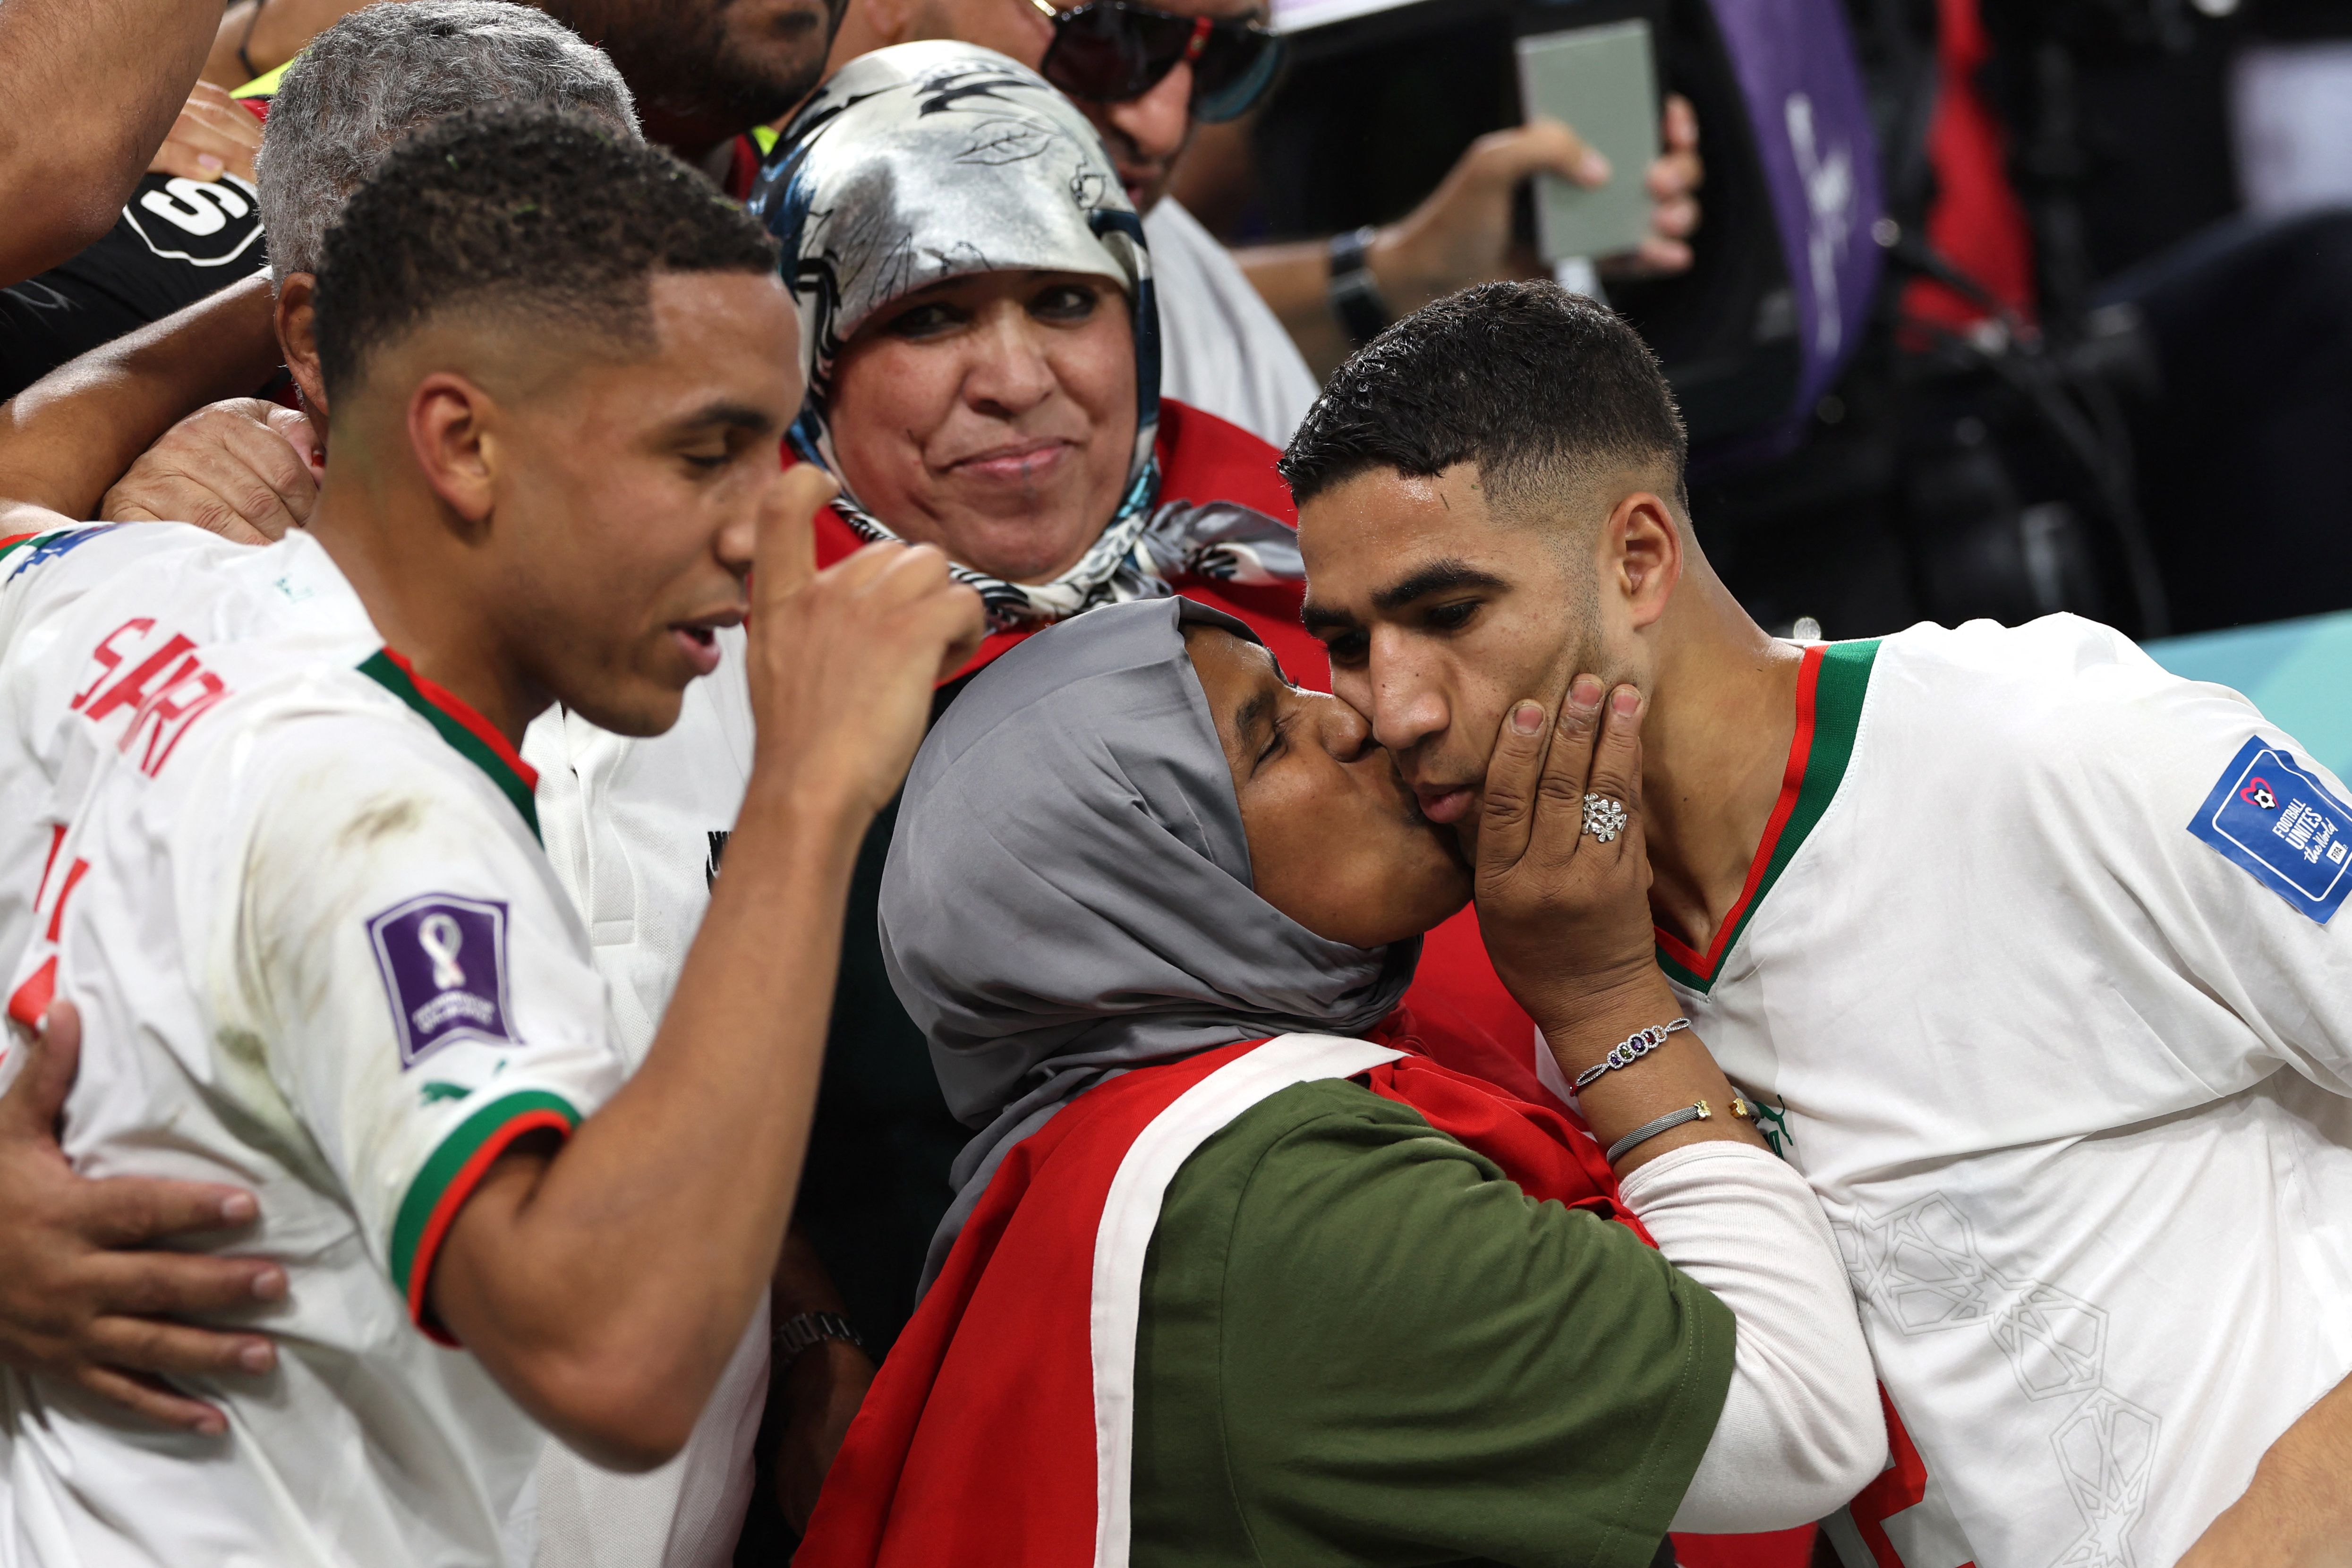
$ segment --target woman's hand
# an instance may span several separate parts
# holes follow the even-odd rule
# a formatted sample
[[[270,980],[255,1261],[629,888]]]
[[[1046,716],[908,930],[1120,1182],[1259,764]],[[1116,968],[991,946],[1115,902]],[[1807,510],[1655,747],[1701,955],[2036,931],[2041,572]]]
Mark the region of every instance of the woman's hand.
[[[1643,694],[1628,684],[1606,694],[1598,678],[1581,674],[1572,681],[1554,722],[1540,702],[1524,699],[1507,713],[1489,764],[1477,844],[1475,898],[1482,930],[1499,976],[1549,1037],[1555,1027],[1582,1018],[1604,999],[1640,1004],[1660,1023],[1674,1016],[1674,1001],[1655,963],[1647,895],[1650,880],[1642,822],[1640,727]],[[1584,831],[1587,793],[1618,803],[1625,813],[1622,828],[1606,844]]]
[[[1656,963],[1647,896],[1650,879],[1642,820],[1640,724],[1644,704],[1639,689],[1624,684],[1605,694],[1598,678],[1577,676],[1553,722],[1538,701],[1524,700],[1507,715],[1489,768],[1477,852],[1475,897],[1480,926],[1499,975],[1539,1026],[1560,1068],[1572,1084],[1635,1033],[1674,1021],[1682,1009]],[[1682,1143],[1720,1139],[1764,1145],[1735,1104],[1738,1098],[1696,1034],[1684,1029],[1576,1092],[1578,1103],[1597,1140],[1607,1149],[1669,1113],[1696,1107],[1699,1117],[1631,1142],[1613,1164],[1621,1176]],[[1622,822],[1605,841],[1585,828],[1587,795],[1622,807]]]

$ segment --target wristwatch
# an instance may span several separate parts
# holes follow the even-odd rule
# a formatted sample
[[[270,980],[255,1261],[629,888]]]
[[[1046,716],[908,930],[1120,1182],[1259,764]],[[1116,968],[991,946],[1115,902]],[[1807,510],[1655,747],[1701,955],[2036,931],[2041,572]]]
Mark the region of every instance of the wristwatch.
[[[1377,227],[1370,226],[1332,237],[1328,246],[1330,278],[1328,298],[1330,310],[1352,342],[1360,348],[1368,343],[1391,323],[1391,316],[1369,265],[1369,250],[1378,236]]]
[[[806,1351],[824,1340],[841,1341],[864,1351],[864,1341],[854,1326],[839,1314],[820,1311],[800,1313],[775,1328],[772,1343],[774,1375],[781,1375]]]

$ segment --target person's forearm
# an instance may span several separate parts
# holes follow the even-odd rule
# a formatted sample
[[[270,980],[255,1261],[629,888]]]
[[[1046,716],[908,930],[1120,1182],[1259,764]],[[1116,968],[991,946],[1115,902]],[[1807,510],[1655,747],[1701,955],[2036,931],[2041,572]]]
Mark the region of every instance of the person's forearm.
[[[106,233],[172,127],[198,77],[220,18],[219,0],[0,0],[0,100],[8,109],[0,132],[0,198],[8,220],[0,226],[0,286],[11,286],[68,258]]]
[[[1622,1178],[1668,1151],[1695,1142],[1724,1139],[1765,1147],[1750,1122],[1732,1114],[1734,1090],[1696,1034],[1685,1029],[1668,1037],[1664,1044],[1626,1065],[1608,1071],[1577,1094],[1578,1107],[1603,1148],[1662,1115],[1705,1100],[1710,1114],[1649,1138],[1629,1151],[1615,1165]],[[1570,1084],[1638,1031],[1672,1021],[1681,1009],[1670,988],[1654,967],[1648,975],[1591,992],[1559,1020],[1537,1020],[1559,1067]]]
[[[1721,1141],[1670,1151],[1624,1179],[1622,1192],[1664,1256],[1730,1309],[1738,1324],[1732,1380],[1714,1433],[1674,1522],[1678,1531],[1743,1532],[1799,1527],[1836,1510],[1878,1473],[1885,1458],[1885,1431],[1870,1357],[1832,1236],[1814,1195],[1801,1176],[1764,1150]]]
[[[179,419],[211,402],[251,394],[266,384],[279,363],[268,280],[257,275],[67,363],[0,405],[0,499],[43,507],[78,520],[90,517],[109,487]]]
[[[1329,251],[1326,242],[1314,241],[1246,247],[1233,253],[1244,273],[1294,341],[1318,380],[1326,380],[1353,348],[1329,308]]]
[[[2312,1406],[2265,1452],[2245,1493],[2207,1529],[2179,1563],[2179,1568],[2340,1568],[2352,1563],[2352,1379],[2346,1380]]]
[[[783,795],[754,775],[707,915],[645,1065],[558,1152],[520,1182],[486,1183],[467,1205],[435,1270],[434,1300],[446,1323],[538,1417],[569,1440],[614,1463],[656,1463],[685,1438],[773,1272],[796,1188],[823,1054],[851,868],[865,823],[852,807]],[[469,1266],[463,1250],[486,1244],[500,1248],[496,1267]],[[485,1204],[508,1211],[484,1226],[475,1212]]]

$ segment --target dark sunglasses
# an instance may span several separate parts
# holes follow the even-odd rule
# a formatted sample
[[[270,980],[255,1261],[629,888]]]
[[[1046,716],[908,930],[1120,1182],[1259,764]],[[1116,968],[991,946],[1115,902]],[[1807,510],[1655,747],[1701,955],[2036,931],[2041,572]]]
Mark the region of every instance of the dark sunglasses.
[[[1047,81],[1074,99],[1108,103],[1128,102],[1151,90],[1180,63],[1190,63],[1193,69],[1192,117],[1203,122],[1229,121],[1253,108],[1272,84],[1286,53],[1283,37],[1264,27],[1238,20],[1176,16],[1123,0],[1090,0],[1066,11],[1057,10],[1051,0],[1033,0],[1051,19],[1055,34],[1039,69]]]

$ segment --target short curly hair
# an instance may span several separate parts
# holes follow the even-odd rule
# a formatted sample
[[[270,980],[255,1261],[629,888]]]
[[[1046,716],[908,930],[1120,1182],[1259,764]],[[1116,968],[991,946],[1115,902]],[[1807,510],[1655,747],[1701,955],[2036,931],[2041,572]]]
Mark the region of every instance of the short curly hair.
[[[1647,468],[1669,479],[1683,507],[1686,437],[1674,397],[1654,353],[1627,322],[1605,307],[1548,281],[1483,284],[1432,303],[1390,327],[1340,366],[1304,420],[1278,466],[1299,504],[1368,470],[1382,469],[1431,478],[1461,462],[1475,463],[1489,493],[1507,505],[1526,506],[1559,487],[1614,468]]]
[[[541,108],[520,110],[469,110],[436,123],[397,146],[352,198],[325,237],[315,306],[318,349],[330,397],[362,382],[369,355],[442,312],[461,309],[527,312],[555,331],[629,351],[652,344],[650,279],[657,272],[772,272],[778,261],[774,243],[741,208],[678,159],[576,112]]]

